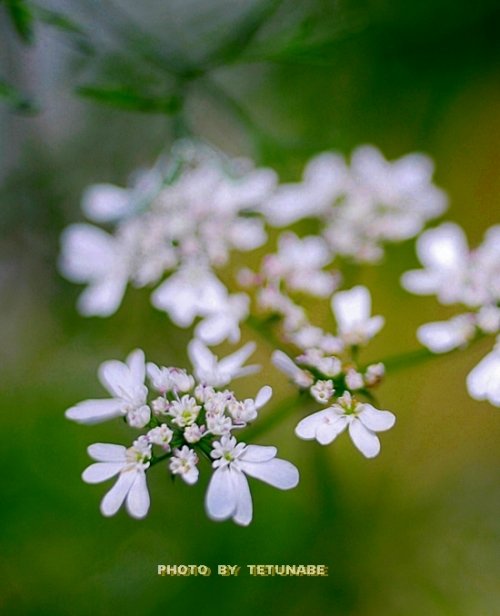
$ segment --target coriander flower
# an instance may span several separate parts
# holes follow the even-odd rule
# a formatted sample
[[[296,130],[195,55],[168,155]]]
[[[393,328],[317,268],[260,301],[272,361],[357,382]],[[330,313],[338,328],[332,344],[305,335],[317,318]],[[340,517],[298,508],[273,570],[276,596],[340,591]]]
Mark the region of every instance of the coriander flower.
[[[128,513],[135,518],[142,518],[146,516],[150,503],[149,493],[147,488],[145,471],[149,467],[151,456],[151,446],[141,437],[135,441],[132,447],[126,448],[120,445],[99,443],[92,445],[88,448],[88,453],[96,462],[88,467],[82,474],[83,480],[88,483],[99,483],[118,475],[118,479],[113,487],[108,491],[101,503],[101,511],[104,516],[113,516],[124,502]]]
[[[500,407],[500,335],[497,339],[494,349],[482,359],[468,375],[466,381],[467,389],[471,397],[477,400],[486,400],[496,407]]]
[[[214,471],[207,490],[205,503],[207,514],[212,520],[221,521],[231,518],[236,523],[245,526],[251,522],[253,514],[252,501],[246,475],[256,478],[282,490],[290,489],[296,486],[299,480],[299,474],[297,468],[289,462],[275,457],[277,452],[276,447],[267,447],[238,443],[234,437],[223,436],[220,441],[214,442],[211,456],[214,460],[213,465]]]
[[[242,367],[248,358],[255,350],[255,343],[251,342],[245,344],[242,348],[220,360],[198,339],[193,339],[188,346],[188,354],[193,365],[196,378],[203,384],[218,387],[222,387],[230,383],[233,379],[253,373],[259,369],[259,366],[254,365]]]
[[[329,444],[347,428],[352,441],[357,448],[365,457],[370,458],[377,456],[380,450],[380,441],[375,433],[389,429],[395,424],[395,416],[389,411],[379,410],[367,403],[362,403],[354,399],[348,391],[328,408],[317,412],[301,420],[296,427],[295,432],[298,437],[305,440],[314,440],[323,445]]]
[[[145,376],[145,360],[143,351],[138,349],[129,354],[125,363],[116,360],[106,361],[99,367],[99,379],[103,385],[114,398],[108,399],[92,399],[81,402],[66,411],[66,417],[79,423],[88,424],[93,424],[117,417],[124,416],[130,425],[137,428],[143,428],[149,421],[151,412],[147,403],[148,390],[144,384]]]
[[[331,303],[331,307],[336,319],[340,338],[348,345],[356,346],[365,344],[380,331],[384,324],[384,318],[380,316],[371,317],[371,298],[369,290],[363,286],[356,286],[349,290],[337,292],[332,296]]]
[[[198,457],[194,451],[187,446],[184,446],[180,449],[175,449],[174,454],[170,460],[169,466],[170,471],[175,475],[180,475],[183,480],[189,485],[195,484],[198,479],[199,471],[197,467],[198,461]]]
[[[476,333],[476,325],[474,315],[469,313],[456,316],[447,321],[431,322],[419,327],[417,331],[417,338],[422,344],[434,353],[445,353],[457,348],[466,346],[474,337]]]

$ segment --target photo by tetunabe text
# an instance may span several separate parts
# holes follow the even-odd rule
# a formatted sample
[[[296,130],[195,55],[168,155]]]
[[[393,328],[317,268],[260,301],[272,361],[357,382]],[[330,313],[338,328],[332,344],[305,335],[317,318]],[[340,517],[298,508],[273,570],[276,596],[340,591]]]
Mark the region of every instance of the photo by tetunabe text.
[[[206,565],[189,565],[161,564],[157,566],[157,571],[159,576],[201,576],[206,577],[214,574],[220,576],[232,576],[236,577],[241,575],[260,576],[299,576],[328,577],[328,566],[321,564],[317,565],[313,564],[285,565],[262,564],[238,565],[217,565],[212,568]]]

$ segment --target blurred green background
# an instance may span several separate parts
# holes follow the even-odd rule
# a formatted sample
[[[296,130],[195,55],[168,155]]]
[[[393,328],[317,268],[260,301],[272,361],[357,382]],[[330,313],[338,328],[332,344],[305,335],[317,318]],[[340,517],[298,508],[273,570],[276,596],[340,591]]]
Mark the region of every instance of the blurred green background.
[[[103,359],[120,358],[139,345],[154,362],[185,366],[189,332],[177,330],[149,305],[148,290],[130,290],[119,313],[106,320],[80,318],[74,304],[79,290],[57,274],[58,237],[63,226],[82,219],[78,204],[84,186],[101,181],[123,183],[134,168],[146,166],[186,128],[166,112],[181,107],[192,132],[233,155],[244,155],[276,168],[283,179],[297,179],[308,156],[328,148],[347,154],[360,143],[374,143],[391,159],[415,150],[429,153],[436,162],[436,181],[451,197],[447,218],[463,224],[473,245],[479,242],[485,229],[498,221],[500,194],[500,39],[498,32],[500,5],[495,0],[475,2],[383,0],[183,1],[105,2],[40,2],[33,22],[24,20],[24,43],[13,29],[6,3],[0,4],[1,78],[39,108],[34,114],[12,94],[4,96],[0,114],[0,199],[0,465],[3,471],[0,517],[0,612],[7,614],[70,614],[239,613],[334,614],[354,616],[490,616],[500,613],[500,434],[499,409],[470,400],[465,391],[464,376],[491,347],[491,339],[461,353],[390,374],[378,395],[382,406],[397,413],[397,427],[382,437],[382,455],[365,461],[345,436],[327,449],[292,437],[297,414],[258,439],[261,444],[278,444],[280,455],[300,466],[302,481],[297,489],[284,493],[253,481],[255,520],[248,529],[208,521],[202,507],[209,469],[195,487],[173,484],[160,466],[150,474],[151,514],[139,523],[123,513],[105,520],[97,509],[106,486],[86,486],[79,477],[89,460],[84,449],[93,441],[128,442],[131,432],[116,423],[84,428],[64,420],[63,411],[77,401],[105,394],[96,380],[96,369]],[[417,264],[412,242],[390,248],[382,265],[366,269],[348,268],[346,284],[360,280],[372,289],[375,313],[386,315],[387,325],[365,354],[369,360],[417,348],[414,330],[419,324],[453,314],[430,298],[409,297],[397,284],[401,272]],[[156,565],[161,564],[327,564],[329,578],[186,578],[156,577]],[[293,391],[269,364],[270,347],[260,339],[258,357],[278,400]],[[238,394],[253,394],[262,382],[255,376],[235,385]],[[318,307],[318,320],[328,324],[328,314]]]

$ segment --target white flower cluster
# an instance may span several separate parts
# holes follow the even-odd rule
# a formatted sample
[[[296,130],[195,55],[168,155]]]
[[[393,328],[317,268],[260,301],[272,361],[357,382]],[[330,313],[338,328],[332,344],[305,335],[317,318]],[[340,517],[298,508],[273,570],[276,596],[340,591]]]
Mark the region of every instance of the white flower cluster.
[[[467,376],[467,390],[475,400],[488,400],[492,405],[500,406],[500,225],[492,227],[486,232],[483,243],[476,250],[470,251],[463,230],[455,223],[444,223],[438,227],[424,232],[417,241],[417,254],[425,269],[408,271],[402,276],[402,284],[410,292],[423,295],[436,295],[439,302],[446,305],[461,304],[468,308],[467,312],[454,316],[450,320],[428,323],[418,328],[417,335],[420,342],[434,353],[444,353],[460,347],[465,347],[472,340],[482,334],[497,335],[497,342],[494,348]]]
[[[440,215],[446,210],[446,195],[432,184],[433,164],[429,158],[420,154],[407,155],[393,162],[388,162],[376,148],[371,146],[363,146],[354,150],[349,166],[341,155],[330,153],[324,153],[314,157],[306,166],[302,182],[282,185],[270,197],[263,206],[263,210],[271,225],[280,227],[289,225],[305,218],[320,218],[322,233],[333,255],[341,255],[359,262],[376,262],[383,256],[383,243],[401,241],[416,236],[422,229],[427,221]]]
[[[209,517],[216,520],[231,518],[238,524],[247,525],[252,519],[252,503],[246,475],[257,478],[281,489],[290,489],[298,484],[298,471],[290,462],[276,458],[276,448],[238,443],[231,431],[243,428],[258,417],[258,411],[271,399],[272,391],[267,385],[261,388],[255,399],[238,400],[232,391],[222,388],[233,379],[248,372],[253,367],[242,367],[254,348],[250,344],[220,361],[200,341],[194,340],[189,349],[196,377],[181,369],[161,367],[146,361],[142,350],[131,352],[125,363],[114,360],[103,363],[99,371],[100,380],[112,397],[108,399],[86,400],[67,410],[65,416],[80,423],[91,424],[122,416],[131,427],[147,430],[128,449],[120,445],[99,443],[89,446],[88,453],[96,461],[83,472],[83,480],[89,483],[98,483],[118,475],[118,479],[101,502],[101,512],[107,516],[114,515],[124,502],[130,516],[138,518],[146,516],[150,503],[145,474],[150,467],[165,460],[172,475],[178,475],[188,484],[196,483],[199,476],[198,464],[202,455],[211,462],[214,472],[207,491],[206,508]]]
[[[262,245],[266,240],[263,220],[256,210],[273,191],[276,181],[275,173],[268,169],[254,169],[240,161],[226,161],[207,148],[182,143],[174,149],[170,166],[160,161],[152,170],[142,173],[130,189],[104,184],[92,186],[85,193],[82,206],[85,215],[94,222],[113,224],[112,234],[91,224],[75,224],[66,229],[62,237],[61,271],[71,281],[88,284],[77,304],[83,315],[107,316],[117,311],[129,282],[139,287],[158,283],[167,271],[172,274],[153,292],[152,299],[154,306],[168,313],[173,322],[180,327],[189,327],[198,316],[203,318],[198,327],[197,335],[211,345],[228,339],[235,343],[239,338],[239,322],[248,315],[248,299],[245,294],[230,295],[213,270],[226,264],[231,250],[248,251]]]
[[[365,346],[384,324],[382,316],[371,316],[371,298],[367,287],[358,286],[351,289],[335,293],[330,301],[338,326],[337,335],[325,334],[321,328],[302,323],[295,331],[289,332],[289,340],[303,351],[293,360],[281,351],[275,351],[272,358],[275,365],[302,389],[308,389],[312,397],[327,408],[304,418],[297,426],[295,432],[302,439],[315,439],[322,445],[330,444],[347,426],[353,443],[368,458],[376,456],[380,450],[380,445],[376,432],[391,428],[395,422],[395,416],[388,411],[381,411],[367,403],[361,403],[356,396],[370,397],[369,390],[379,384],[384,375],[384,366],[380,363],[370,365],[363,369],[359,369],[356,358],[359,347]]]

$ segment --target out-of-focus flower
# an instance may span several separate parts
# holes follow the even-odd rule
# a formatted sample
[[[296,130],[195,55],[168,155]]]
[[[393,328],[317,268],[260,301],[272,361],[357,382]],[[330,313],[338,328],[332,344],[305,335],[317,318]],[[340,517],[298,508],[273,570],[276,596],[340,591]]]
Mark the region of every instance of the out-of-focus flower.
[[[275,447],[267,447],[238,443],[234,437],[223,436],[220,441],[214,442],[211,456],[214,460],[213,465],[215,470],[210,481],[206,495],[206,510],[209,517],[214,520],[225,520],[230,518],[238,524],[245,526],[251,522],[253,515],[253,509],[251,496],[246,475],[256,478],[282,490],[290,489],[296,486],[299,480],[299,474],[297,468],[290,462],[276,458],[277,451]]]
[[[223,387],[236,378],[247,375],[259,370],[259,366],[255,365],[247,366],[243,365],[255,349],[255,343],[251,342],[245,344],[242,348],[220,360],[199,340],[193,339],[188,346],[188,353],[196,376],[198,380],[206,385],[211,385],[217,387]]]
[[[420,326],[417,331],[417,336],[420,342],[430,350],[435,353],[444,353],[463,346],[466,346],[475,335],[476,329],[474,316],[470,314],[462,314],[454,317],[447,321],[432,322]]]
[[[132,447],[126,448],[119,445],[98,443],[90,446],[88,450],[89,455],[97,462],[87,468],[82,475],[83,480],[88,483],[99,483],[118,475],[118,479],[115,484],[104,497],[101,503],[101,511],[104,516],[113,516],[124,502],[128,513],[134,518],[144,518],[149,510],[150,500],[146,482],[145,470],[149,467],[151,456],[151,445],[142,437],[135,441]]]
[[[180,449],[175,449],[172,458],[170,459],[169,466],[171,472],[175,475],[180,475],[183,480],[189,485],[195,484],[198,479],[199,471],[197,467],[198,461],[198,457],[194,451],[187,446],[184,446]]]
[[[339,335],[346,345],[364,345],[375,335],[380,331],[384,324],[384,318],[380,316],[371,317],[371,298],[368,288],[361,286],[356,286],[349,290],[337,292],[332,297],[331,306],[337,322]]]
[[[104,362],[99,368],[99,377],[103,385],[114,398],[108,399],[94,399],[84,401],[66,411],[66,417],[79,423],[92,424],[124,415],[131,426],[140,428],[148,423],[150,416],[150,410],[147,401],[148,390],[144,384],[145,376],[145,362],[143,350],[136,350],[128,356],[126,363],[115,360]]]
[[[481,360],[477,366],[468,374],[466,382],[468,391],[471,397],[477,400],[486,400],[495,406],[500,407],[500,335],[497,339],[494,349]]]
[[[277,350],[272,353],[272,362],[277,368],[289,377],[291,381],[299,387],[304,388],[311,386],[314,382],[313,376],[309,372],[298,367],[294,361],[282,351]]]
[[[392,412],[379,410],[367,403],[361,403],[353,398],[348,391],[328,408],[315,413],[301,420],[294,431],[299,438],[306,440],[316,440],[323,445],[329,444],[347,428],[352,441],[359,451],[367,458],[375,457],[380,452],[380,442],[375,432],[389,430],[395,423],[395,417]]]

